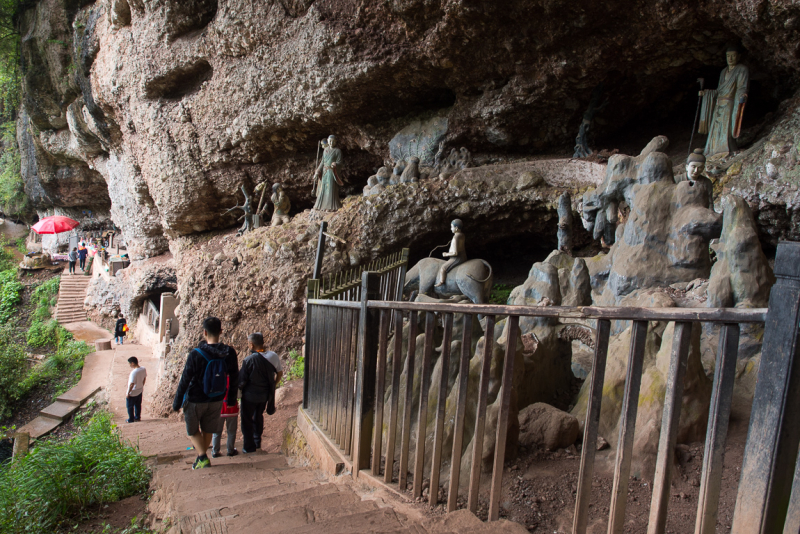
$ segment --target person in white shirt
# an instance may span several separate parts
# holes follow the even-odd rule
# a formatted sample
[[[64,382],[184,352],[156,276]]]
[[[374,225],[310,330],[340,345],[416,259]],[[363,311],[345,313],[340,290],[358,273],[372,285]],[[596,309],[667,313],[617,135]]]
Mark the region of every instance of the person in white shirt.
[[[141,420],[141,413],[143,390],[146,380],[147,374],[145,368],[140,366],[136,357],[130,357],[128,361],[132,370],[129,377],[126,398],[126,404],[128,415],[127,423],[131,423]]]

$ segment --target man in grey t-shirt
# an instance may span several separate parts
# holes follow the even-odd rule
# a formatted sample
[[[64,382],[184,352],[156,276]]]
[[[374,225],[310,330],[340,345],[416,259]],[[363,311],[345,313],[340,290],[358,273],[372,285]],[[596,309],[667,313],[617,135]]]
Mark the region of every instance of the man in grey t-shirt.
[[[261,448],[261,440],[263,432],[263,415],[270,403],[274,403],[275,387],[280,381],[283,375],[280,359],[276,353],[265,350],[263,337],[262,333],[254,333],[248,337],[251,353],[244,361],[239,376],[239,387],[242,391],[241,408],[241,426],[243,438],[243,453],[250,453]]]

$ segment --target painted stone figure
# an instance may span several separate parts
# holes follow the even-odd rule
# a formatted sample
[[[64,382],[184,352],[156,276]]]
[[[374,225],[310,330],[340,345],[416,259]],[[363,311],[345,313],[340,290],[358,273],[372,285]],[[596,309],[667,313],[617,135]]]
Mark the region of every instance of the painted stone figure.
[[[288,223],[290,219],[288,214],[291,208],[291,201],[285,193],[281,184],[277,183],[273,185],[273,193],[270,199],[274,205],[274,211],[271,222],[271,226],[277,226]]]
[[[740,55],[736,47],[729,47],[726,53],[727,66],[721,73],[718,88],[714,90],[704,90],[699,93],[703,98],[698,133],[708,133],[704,154],[708,157],[726,157],[737,150],[736,138],[738,138],[741,127],[742,116],[749,89],[749,68],[739,63]]]
[[[342,207],[339,197],[339,188],[343,183],[338,175],[338,167],[342,161],[342,153],[340,149],[335,147],[336,140],[335,136],[329,135],[326,146],[323,153],[322,161],[319,166],[315,171],[314,180],[320,180],[317,189],[317,199],[313,209],[321,211],[335,211]]]
[[[451,222],[451,230],[454,234],[450,243],[450,247],[448,251],[443,253],[443,257],[449,258],[439,269],[436,281],[435,286],[443,286],[448,272],[455,266],[465,262],[467,260],[465,248],[465,237],[463,231],[463,224],[461,220],[456,219]]]
[[[702,149],[697,149],[687,158],[686,167],[687,179],[692,186],[697,188],[701,195],[706,199],[705,203],[713,212],[713,186],[711,180],[707,177],[703,175],[705,168],[705,163],[706,159],[702,152]]]
[[[252,208],[251,198],[248,194],[244,186],[240,186],[245,198],[245,201],[243,205],[237,205],[224,212],[223,215],[228,213],[234,210],[239,209],[243,211],[243,214],[240,219],[244,218],[244,223],[236,235],[239,236],[254,228],[253,221],[255,214]]]

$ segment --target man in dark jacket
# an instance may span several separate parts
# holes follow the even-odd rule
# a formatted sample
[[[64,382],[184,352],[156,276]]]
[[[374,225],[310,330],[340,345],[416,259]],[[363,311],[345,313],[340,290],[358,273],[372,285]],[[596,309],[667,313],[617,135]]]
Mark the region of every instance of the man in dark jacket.
[[[219,342],[219,338],[222,331],[220,319],[210,316],[203,323],[205,341],[189,353],[184,368],[173,403],[173,410],[178,411],[183,407],[187,433],[198,455],[193,465],[193,469],[200,469],[211,465],[206,452],[211,443],[213,434],[222,432],[223,421],[220,415],[223,397],[211,397],[206,394],[204,387],[204,379],[207,367],[211,361],[221,359],[225,362],[228,378],[231,384],[237,384],[239,374],[237,353],[232,347]],[[228,389],[226,404],[234,407],[237,403],[237,389],[233,387]]]
[[[254,333],[248,337],[251,353],[243,362],[238,384],[242,392],[241,415],[241,425],[243,437],[243,453],[251,453],[260,448],[264,422],[263,415],[268,405],[274,406],[275,387],[280,381],[283,375],[281,363],[277,354],[271,351],[265,351],[262,333]]]

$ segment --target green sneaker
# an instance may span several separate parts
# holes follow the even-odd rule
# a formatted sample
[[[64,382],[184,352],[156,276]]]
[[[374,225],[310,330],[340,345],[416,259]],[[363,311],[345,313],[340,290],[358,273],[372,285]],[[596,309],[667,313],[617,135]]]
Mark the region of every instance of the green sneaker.
[[[192,467],[193,470],[201,469],[207,467],[211,466],[210,459],[205,455],[201,457],[197,457]]]

